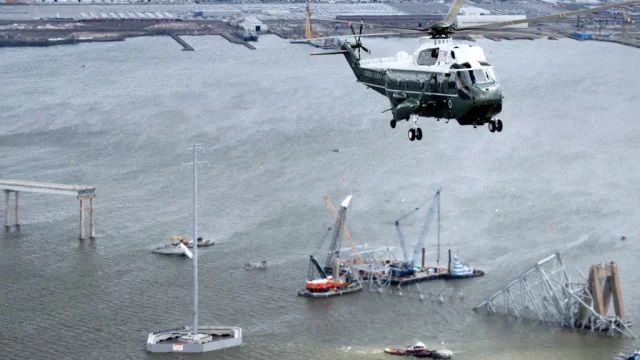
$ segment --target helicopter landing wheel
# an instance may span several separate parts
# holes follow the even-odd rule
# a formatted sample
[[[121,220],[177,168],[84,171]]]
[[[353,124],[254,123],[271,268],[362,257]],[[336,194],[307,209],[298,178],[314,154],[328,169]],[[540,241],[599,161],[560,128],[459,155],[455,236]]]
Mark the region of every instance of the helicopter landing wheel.
[[[397,120],[393,119],[390,121],[390,125],[392,129],[395,129],[396,125],[396,121]]]
[[[422,139],[422,134],[423,136],[421,128],[420,129],[419,127],[415,129],[415,139],[419,141]]]
[[[492,133],[496,131],[496,122],[492,120],[489,120],[487,125],[490,132],[492,132]]]
[[[410,141],[414,141],[416,138],[416,131],[412,128],[413,129],[409,129],[408,134],[409,139]]]
[[[496,122],[496,130],[497,132],[501,132],[503,129],[503,125],[502,121],[498,119]]]

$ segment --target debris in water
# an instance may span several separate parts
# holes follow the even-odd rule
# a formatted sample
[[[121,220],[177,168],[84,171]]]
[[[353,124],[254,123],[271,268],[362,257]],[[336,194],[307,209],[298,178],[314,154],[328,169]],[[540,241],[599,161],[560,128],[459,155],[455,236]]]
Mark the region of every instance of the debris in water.
[[[244,264],[243,267],[243,268],[247,270],[258,269],[267,269],[267,262],[268,261],[264,260],[260,262],[249,262]]]
[[[621,239],[620,240],[624,241],[628,238],[625,236],[621,236]]]
[[[338,148],[334,149],[332,151],[337,153],[340,152],[340,149]]]

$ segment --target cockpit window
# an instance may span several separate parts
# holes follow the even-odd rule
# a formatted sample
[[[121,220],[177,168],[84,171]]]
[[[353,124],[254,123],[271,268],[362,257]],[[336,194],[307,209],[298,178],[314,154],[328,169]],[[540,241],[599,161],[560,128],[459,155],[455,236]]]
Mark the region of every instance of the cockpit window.
[[[435,48],[433,49],[427,49],[423,50],[420,52],[416,61],[418,65],[425,66],[435,65],[438,55],[439,48]]]
[[[477,83],[481,84],[492,83],[497,83],[498,81],[495,72],[492,68],[484,68],[481,69],[457,71],[457,78],[461,85],[466,86],[470,86]]]

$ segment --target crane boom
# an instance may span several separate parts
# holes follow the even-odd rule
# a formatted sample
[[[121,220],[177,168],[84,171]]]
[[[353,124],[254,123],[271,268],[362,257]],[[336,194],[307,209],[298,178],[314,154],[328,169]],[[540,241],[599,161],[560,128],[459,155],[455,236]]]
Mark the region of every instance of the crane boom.
[[[339,256],[341,241],[342,241],[341,228],[340,224],[344,224],[346,220],[346,212],[347,208],[344,206],[342,206],[338,215],[338,219],[336,220],[336,224],[331,244],[327,256],[325,263],[325,269],[333,269],[333,258]]]
[[[428,210],[425,222],[422,228],[412,256],[411,262],[414,263],[418,256],[426,240],[427,235],[436,209],[436,203],[439,211],[439,200],[441,192],[439,188],[436,192]]]
[[[354,242],[349,232],[345,226],[343,222],[339,221],[340,217],[338,213],[327,195],[325,195],[324,199],[335,220],[339,222],[339,226],[344,236],[347,240],[354,254],[355,262],[357,264],[362,264],[363,262],[358,252]],[[342,206],[346,208],[348,204],[351,197],[350,195],[348,198],[343,201]]]
[[[313,255],[310,255],[310,261],[319,273],[322,279],[325,279],[327,276],[325,272],[322,268],[314,258]],[[310,266],[308,278],[310,281],[313,280],[312,269]]]
[[[401,249],[403,253],[403,259],[405,263],[408,263],[409,261],[405,243],[405,239],[403,234],[401,230],[399,221],[396,221],[395,224],[397,233],[399,237],[400,241]]]

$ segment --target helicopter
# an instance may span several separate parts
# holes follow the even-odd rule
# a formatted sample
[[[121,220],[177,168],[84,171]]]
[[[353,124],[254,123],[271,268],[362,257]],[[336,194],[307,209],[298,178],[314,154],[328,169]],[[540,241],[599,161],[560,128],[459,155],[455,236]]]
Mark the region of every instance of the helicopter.
[[[502,111],[503,95],[494,67],[488,62],[482,47],[453,42],[452,34],[461,31],[494,28],[532,22],[536,22],[595,12],[617,7],[638,4],[640,0],[629,1],[591,8],[526,19],[507,21],[460,28],[453,22],[465,0],[454,0],[445,18],[424,28],[407,28],[375,24],[376,27],[425,33],[429,36],[423,36],[418,39],[419,46],[411,55],[403,51],[399,52],[393,57],[370,59],[361,59],[361,50],[371,54],[369,49],[362,44],[361,37],[387,35],[394,33],[374,34],[361,34],[365,23],[361,21],[357,34],[352,23],[347,21],[327,19],[313,19],[323,21],[348,22],[355,42],[343,41],[339,50],[310,54],[314,55],[328,55],[343,54],[355,75],[358,82],[388,98],[391,107],[383,112],[391,111],[392,117],[390,124],[391,128],[395,128],[399,121],[410,121],[412,126],[408,131],[409,141],[420,140],[424,137],[418,123],[420,117],[444,119],[448,122],[454,118],[460,125],[474,127],[487,125],[489,132],[502,132],[504,125],[502,120],[496,117]],[[317,40],[337,38],[335,36],[313,38]]]

